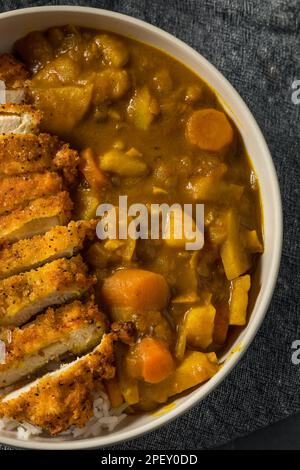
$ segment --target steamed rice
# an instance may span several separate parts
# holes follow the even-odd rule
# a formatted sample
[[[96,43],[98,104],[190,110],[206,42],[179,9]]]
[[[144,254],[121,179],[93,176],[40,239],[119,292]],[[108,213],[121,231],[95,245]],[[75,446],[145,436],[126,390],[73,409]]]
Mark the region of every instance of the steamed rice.
[[[127,416],[124,412],[128,405],[124,404],[117,408],[112,408],[107,395],[102,391],[100,391],[95,398],[93,406],[94,415],[84,427],[78,428],[73,426],[67,431],[61,433],[59,437],[55,438],[61,440],[71,438],[86,438],[99,436],[102,432],[112,432]],[[26,422],[20,422],[10,419],[4,418],[0,420],[0,431],[4,431],[10,433],[12,437],[22,440],[27,440],[34,436],[40,435],[43,433],[43,429]]]

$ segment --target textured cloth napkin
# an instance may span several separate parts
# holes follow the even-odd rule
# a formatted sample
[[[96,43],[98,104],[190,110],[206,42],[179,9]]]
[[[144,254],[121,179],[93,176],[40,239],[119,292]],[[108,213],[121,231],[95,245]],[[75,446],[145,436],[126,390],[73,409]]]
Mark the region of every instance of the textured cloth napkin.
[[[0,1],[0,12],[28,6],[67,4],[98,7],[118,11],[147,21],[177,36],[202,54],[222,72],[242,96],[257,120],[269,145],[276,167],[280,182],[284,211],[284,246],[280,273],[274,297],[264,322],[253,343],[239,364],[221,385],[200,404],[170,424],[143,437],[115,446],[114,449],[152,449],[161,450],[186,449],[190,450],[216,447],[300,411],[300,367],[291,363],[291,344],[296,339],[300,339],[299,300],[299,283],[300,279],[299,260],[299,200],[300,174],[299,170],[300,146],[300,106],[292,104],[292,82],[300,77],[300,0],[150,0],[57,1],[53,2],[33,1]]]

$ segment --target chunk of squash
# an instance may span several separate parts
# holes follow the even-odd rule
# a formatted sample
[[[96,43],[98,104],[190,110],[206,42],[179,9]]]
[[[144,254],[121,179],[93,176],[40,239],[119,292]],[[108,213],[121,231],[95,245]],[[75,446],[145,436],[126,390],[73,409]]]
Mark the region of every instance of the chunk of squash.
[[[125,177],[130,177],[143,176],[148,173],[148,168],[146,163],[139,157],[134,157],[129,155],[125,152],[117,149],[113,149],[100,157],[100,163],[99,163],[101,170],[117,174],[117,175]]]
[[[229,324],[242,326],[246,324],[247,309],[248,301],[248,292],[250,288],[251,284],[251,280],[249,275],[245,275],[232,280],[232,290],[229,309]]]
[[[216,310],[212,304],[202,305],[204,306],[193,307],[187,312],[185,322],[185,326],[187,342],[191,347],[196,348],[206,349],[212,343],[213,339],[214,324],[216,312]]]
[[[248,253],[247,253],[241,240],[240,231],[240,225],[238,215],[234,209],[229,209],[225,215],[224,220],[227,234],[225,240],[221,246],[220,252],[225,272],[228,279],[231,280],[246,272],[251,267],[251,261]]]
[[[38,88],[33,89],[32,92],[35,104],[44,114],[42,125],[43,130],[58,135],[64,135],[73,130],[73,129],[80,121],[88,110],[91,100],[93,87],[90,84],[85,86],[66,86],[46,89]]]

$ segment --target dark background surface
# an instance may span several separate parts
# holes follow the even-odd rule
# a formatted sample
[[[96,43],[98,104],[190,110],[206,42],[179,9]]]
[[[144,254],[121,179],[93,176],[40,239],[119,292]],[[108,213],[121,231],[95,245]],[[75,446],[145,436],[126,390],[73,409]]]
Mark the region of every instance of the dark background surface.
[[[291,343],[300,337],[299,306],[299,220],[300,208],[299,199],[300,107],[291,103],[291,84],[296,79],[300,79],[300,0],[148,0],[61,1],[51,2],[36,1],[0,1],[0,12],[26,6],[67,4],[100,7],[125,13],[149,22],[177,36],[201,53],[225,75],[245,100],[260,126],[267,140],[276,166],[282,193],[284,212],[284,242],[281,268],[275,293],[266,318],[254,341],[237,367],[215,391],[195,408],[165,427],[138,439],[117,445],[115,449],[146,449],[150,450],[218,448],[226,444],[225,448],[300,448],[299,431],[300,417],[292,417],[287,421],[251,435],[245,440],[236,439],[300,412],[300,367],[291,363]]]

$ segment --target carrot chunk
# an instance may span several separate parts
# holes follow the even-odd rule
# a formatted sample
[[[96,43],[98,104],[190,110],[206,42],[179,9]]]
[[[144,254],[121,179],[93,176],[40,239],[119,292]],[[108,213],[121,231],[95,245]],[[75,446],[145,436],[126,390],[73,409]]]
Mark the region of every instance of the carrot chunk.
[[[136,358],[136,366],[134,370],[132,366],[134,362],[129,358],[131,365],[129,369],[136,375],[137,374],[148,383],[159,383],[165,379],[174,371],[175,367],[174,361],[170,352],[165,344],[161,341],[152,337],[144,337],[141,341],[136,344],[131,352],[131,358]]]
[[[233,139],[233,129],[225,114],[217,110],[208,108],[209,109],[202,109],[194,112],[189,119],[186,126],[186,137],[192,144],[196,145],[203,150],[215,152],[219,152],[229,145],[230,145]]]
[[[167,283],[162,275],[149,271],[138,269],[127,269],[118,271],[110,277],[105,280],[102,287],[102,297],[105,302],[112,312],[121,310],[134,311],[138,313],[153,311],[160,311],[166,306],[169,298],[169,288]]]
[[[97,190],[102,189],[108,182],[108,178],[102,170],[98,167],[96,163],[94,154],[92,149],[88,148],[81,152],[80,159],[80,163],[79,165],[80,169],[91,188]]]

